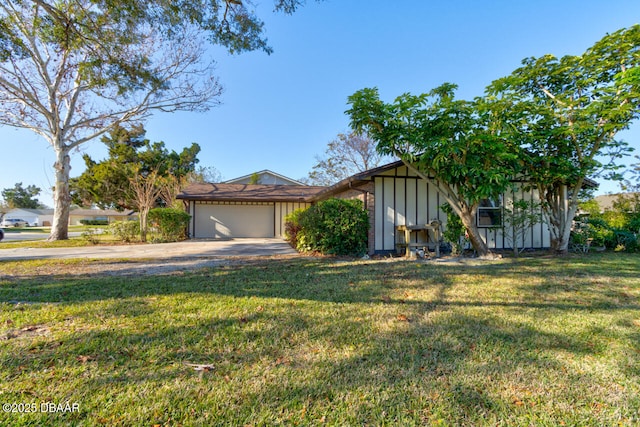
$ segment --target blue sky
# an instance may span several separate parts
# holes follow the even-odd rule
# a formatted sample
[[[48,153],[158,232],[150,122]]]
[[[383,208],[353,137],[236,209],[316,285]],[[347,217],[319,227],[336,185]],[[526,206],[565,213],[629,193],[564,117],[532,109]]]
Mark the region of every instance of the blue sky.
[[[348,130],[347,97],[363,87],[378,87],[382,97],[388,101],[405,92],[424,93],[446,81],[459,84],[458,97],[468,99],[481,94],[492,80],[509,74],[520,65],[522,59],[529,56],[579,54],[606,34],[640,22],[640,2],[636,0],[581,1],[575,0],[453,0],[445,1],[423,0],[329,0],[317,3],[312,1],[293,15],[273,14],[271,0],[261,0],[257,10],[264,20],[268,39],[275,53],[252,52],[233,56],[222,52],[216,55],[218,76],[225,89],[219,106],[205,113],[157,114],[146,123],[147,137],[153,141],[164,141],[169,148],[178,151],[196,141],[201,147],[200,166],[215,166],[226,180],[266,169],[297,179],[307,175],[315,162],[314,155],[322,155],[328,142]],[[53,152],[44,140],[27,132],[0,126],[0,144],[4,153],[0,168],[0,189],[11,187],[17,182],[42,188],[41,202],[51,205]],[[636,123],[621,136],[640,152],[640,124]],[[107,154],[101,142],[88,143],[82,150],[99,160]],[[84,171],[80,152],[72,158],[72,177]],[[599,193],[618,191],[618,184],[602,182]]]

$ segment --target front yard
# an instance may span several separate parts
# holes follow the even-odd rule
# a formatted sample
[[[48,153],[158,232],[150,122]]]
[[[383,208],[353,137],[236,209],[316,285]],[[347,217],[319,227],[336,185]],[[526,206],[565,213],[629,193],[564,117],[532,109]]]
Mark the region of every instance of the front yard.
[[[186,425],[635,425],[640,421],[640,256],[632,254],[603,253],[562,258],[538,257],[479,263],[408,262],[403,260],[355,261],[326,258],[278,258],[160,275],[140,275],[135,262],[116,273],[100,272],[110,261],[50,261],[0,262],[0,402],[4,404],[0,425],[120,425],[125,426]]]

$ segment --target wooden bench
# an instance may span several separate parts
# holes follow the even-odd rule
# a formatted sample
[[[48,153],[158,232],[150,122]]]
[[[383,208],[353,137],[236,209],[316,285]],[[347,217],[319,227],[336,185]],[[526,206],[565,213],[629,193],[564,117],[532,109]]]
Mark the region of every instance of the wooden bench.
[[[435,252],[436,257],[440,257],[441,222],[436,220],[429,224],[419,225],[400,225],[396,227],[396,236],[402,240],[396,243],[396,249],[405,249],[405,256],[410,257],[411,253],[411,249],[423,248],[427,253],[432,247]],[[411,236],[412,233],[416,233],[416,241],[412,243]],[[421,234],[425,235],[426,239],[421,241],[419,238]]]

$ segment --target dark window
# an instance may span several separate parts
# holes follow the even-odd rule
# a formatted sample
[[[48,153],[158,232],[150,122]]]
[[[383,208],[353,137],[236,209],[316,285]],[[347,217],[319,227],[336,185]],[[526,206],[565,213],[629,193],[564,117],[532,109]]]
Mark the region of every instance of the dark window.
[[[500,199],[499,200],[483,199],[480,204],[477,210],[477,226],[481,228],[498,227],[502,226],[502,203]]]

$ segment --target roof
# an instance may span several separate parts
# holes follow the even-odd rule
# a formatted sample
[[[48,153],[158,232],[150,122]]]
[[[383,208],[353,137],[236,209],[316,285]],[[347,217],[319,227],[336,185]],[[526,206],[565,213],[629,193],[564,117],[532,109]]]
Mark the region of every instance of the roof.
[[[333,185],[328,187],[297,185],[242,184],[232,183],[196,183],[190,185],[178,195],[176,199],[187,200],[210,201],[226,201],[255,202],[259,201],[296,202],[302,201],[311,202],[325,199],[349,189],[359,187],[369,182],[374,177],[390,170],[403,166],[404,162],[400,160],[388,164],[361,172],[344,179]],[[594,181],[586,179],[584,186],[587,187],[597,185]]]
[[[324,187],[297,185],[273,185],[251,184],[207,183],[196,183],[190,185],[177,196],[177,199],[188,200],[211,201],[230,201],[253,202],[265,201],[274,202],[293,202],[310,201],[314,196],[326,188]]]
[[[349,189],[352,188],[356,188],[367,183],[374,177],[390,170],[392,170],[405,165],[402,159],[394,162],[371,169],[354,175],[342,180],[335,184],[326,188],[315,196],[313,200],[320,200],[334,195]],[[582,186],[586,188],[598,188],[598,183],[586,177]]]
[[[263,170],[251,174],[229,180],[223,182],[225,183],[234,184],[249,184],[254,175],[256,175],[259,177],[259,184],[270,185],[305,185],[300,182],[274,172],[269,170]]]
[[[636,197],[640,197],[640,193],[629,192],[627,193],[621,193],[601,195],[597,196],[594,198],[597,202],[600,207],[601,211],[609,210],[613,208],[613,202],[618,200],[618,198],[625,198],[633,200]]]
[[[314,200],[319,200],[325,198],[330,197],[347,189],[357,187],[366,184],[372,177],[393,169],[403,166],[405,164],[400,160],[362,172],[358,173],[340,181],[332,186],[326,188],[314,197]]]
[[[53,209],[41,209],[21,208],[15,208],[11,210],[10,209],[9,213],[18,210],[30,213],[36,215],[53,215],[54,211]]]

